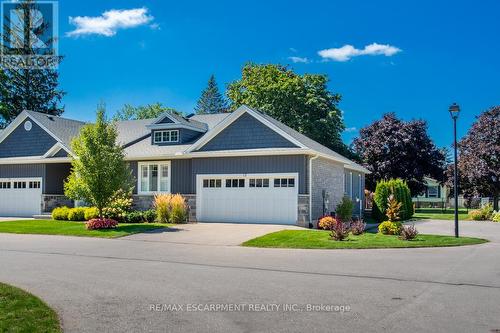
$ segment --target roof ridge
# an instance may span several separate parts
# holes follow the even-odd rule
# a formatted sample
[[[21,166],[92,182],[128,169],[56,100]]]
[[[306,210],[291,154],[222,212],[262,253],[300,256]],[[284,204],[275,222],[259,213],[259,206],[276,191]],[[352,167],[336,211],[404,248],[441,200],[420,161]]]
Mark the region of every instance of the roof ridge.
[[[49,114],[47,113],[30,110],[23,110],[30,114],[31,113],[32,113],[43,116],[50,117],[54,117],[59,119],[71,121],[80,123],[85,124],[89,123],[87,122],[70,118],[63,117],[56,115]]]

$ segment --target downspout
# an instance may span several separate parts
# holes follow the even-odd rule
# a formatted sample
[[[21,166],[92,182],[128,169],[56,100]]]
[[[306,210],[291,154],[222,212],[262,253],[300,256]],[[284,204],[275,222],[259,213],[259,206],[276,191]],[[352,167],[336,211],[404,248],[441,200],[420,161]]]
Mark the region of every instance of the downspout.
[[[316,154],[315,156],[310,158],[309,161],[309,205],[309,225],[311,228],[312,224],[312,161],[318,158],[320,156]]]

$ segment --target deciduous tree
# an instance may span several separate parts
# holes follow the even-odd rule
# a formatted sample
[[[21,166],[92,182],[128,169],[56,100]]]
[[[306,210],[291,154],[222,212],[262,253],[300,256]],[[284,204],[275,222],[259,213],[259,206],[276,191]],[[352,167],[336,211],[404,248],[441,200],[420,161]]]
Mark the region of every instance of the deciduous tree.
[[[498,201],[500,194],[500,106],[495,106],[482,113],[475,121],[465,137],[458,144],[459,154],[458,163],[458,167],[460,178],[460,189],[465,196],[470,196],[474,195],[481,196],[492,197],[494,202],[494,209],[499,210]],[[451,171],[447,174],[451,176]]]
[[[349,155],[349,150],[341,140],[341,133],[345,128],[338,104],[341,98],[339,94],[330,91],[327,87],[328,79],[326,75],[308,74],[300,75],[295,73],[288,67],[273,64],[259,65],[250,63],[244,66],[241,79],[233,82],[228,87],[227,94],[231,101],[231,106],[232,111],[243,104],[253,107],[275,118],[303,134],[313,139],[331,149],[345,155]]]
[[[354,150],[360,157],[364,166],[372,172],[366,179],[367,188],[373,191],[377,181],[393,178],[399,178],[406,181],[413,196],[422,193],[425,189],[424,176],[429,176],[442,181],[445,167],[445,155],[443,151],[437,148],[427,133],[427,123],[422,120],[414,120],[407,122],[398,119],[394,113],[389,113],[370,125],[360,130],[359,137],[354,140]]]
[[[131,172],[124,159],[124,155],[123,148],[117,144],[117,132],[113,124],[106,120],[104,106],[98,106],[96,123],[87,125],[82,128],[80,135],[72,141],[72,150],[76,156],[72,160],[72,170],[70,175],[64,185],[65,193],[69,198],[76,200],[83,200],[98,209],[100,218],[103,218],[103,209],[109,205],[115,193],[120,190],[129,191],[132,185],[131,178]]]
[[[142,106],[133,106],[128,104],[124,105],[122,109],[116,112],[113,118],[113,120],[119,121],[124,120],[128,120],[149,119],[158,117],[165,112],[178,113],[175,109],[168,107],[164,106],[160,103],[155,103]]]

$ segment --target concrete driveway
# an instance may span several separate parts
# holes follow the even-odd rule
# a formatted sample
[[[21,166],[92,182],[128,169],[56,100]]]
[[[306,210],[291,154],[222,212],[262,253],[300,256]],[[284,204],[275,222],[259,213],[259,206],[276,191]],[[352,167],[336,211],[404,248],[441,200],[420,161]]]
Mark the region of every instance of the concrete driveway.
[[[475,246],[447,248],[359,250],[305,250],[244,248],[236,246],[155,241],[130,237],[115,240],[53,236],[0,234],[0,280],[23,288],[41,297],[60,313],[65,332],[305,332],[362,332],[489,332],[500,328],[500,243],[495,235],[492,242]],[[441,227],[442,232],[450,229],[450,221],[417,224],[421,231]],[[485,232],[500,234],[500,224],[491,223],[484,227]],[[463,226],[464,234],[475,232],[472,223],[469,231]]]
[[[174,243],[181,244],[206,245],[239,245],[247,240],[254,238],[273,232],[286,229],[303,229],[295,226],[279,225],[253,224],[240,224],[218,223],[197,223],[193,224],[181,224],[167,230],[162,230],[132,235],[122,239],[141,241]]]

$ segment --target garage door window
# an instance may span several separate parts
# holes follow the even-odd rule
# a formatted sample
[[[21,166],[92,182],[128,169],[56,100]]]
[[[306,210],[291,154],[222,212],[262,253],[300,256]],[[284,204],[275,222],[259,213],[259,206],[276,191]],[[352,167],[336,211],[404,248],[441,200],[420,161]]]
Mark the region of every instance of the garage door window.
[[[222,180],[220,179],[204,179],[203,182],[203,187],[206,188],[221,188],[222,186]]]
[[[258,188],[264,188],[262,187],[268,188],[269,186],[269,179],[267,178],[252,178],[254,179],[250,179],[249,184],[250,187],[253,188],[257,187]]]
[[[11,187],[11,182],[0,182],[0,189],[10,189]]]
[[[278,178],[274,179],[274,187],[295,187],[295,179],[293,178]]]
[[[36,188],[36,189],[40,188],[41,184],[40,181],[30,181],[29,184],[29,188],[32,189]]]
[[[226,179],[225,184],[226,184],[226,188],[241,188],[245,187],[245,180],[243,179]]]
[[[26,182],[23,182],[17,181],[13,183],[14,185],[14,189],[25,189],[26,187]]]

